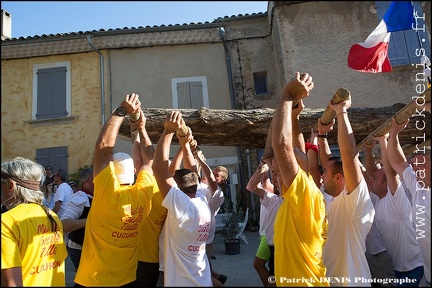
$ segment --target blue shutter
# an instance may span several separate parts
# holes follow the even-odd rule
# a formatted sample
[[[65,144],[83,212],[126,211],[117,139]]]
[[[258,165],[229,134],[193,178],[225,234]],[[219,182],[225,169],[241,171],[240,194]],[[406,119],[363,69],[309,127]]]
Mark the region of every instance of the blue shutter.
[[[37,110],[36,119],[43,119],[52,118],[52,102],[53,104],[52,94],[48,92],[49,88],[49,79],[50,73],[49,69],[38,69],[37,74]]]
[[[190,97],[189,82],[180,82],[182,83],[177,83],[177,92],[178,104],[178,108],[183,108],[187,109],[191,108],[190,101]]]
[[[203,97],[203,86],[201,82],[202,81],[196,81],[194,82],[189,82],[190,86],[190,97],[191,107],[189,108],[198,108],[198,109],[204,106]]]
[[[420,63],[421,56],[416,56],[416,49],[420,49],[422,47],[427,52],[425,52],[428,58],[431,59],[431,51],[430,40],[426,28],[426,19],[421,19],[417,19],[418,24],[417,31],[415,29],[403,31],[405,35],[409,53],[410,63],[415,64]],[[423,17],[423,14],[420,1],[412,1],[414,9],[420,17]],[[422,38],[426,41],[420,42]],[[424,31],[419,30],[423,29]]]
[[[38,69],[37,74],[37,110],[36,119],[44,119],[65,117],[69,114],[66,109],[66,73],[67,71],[65,66],[61,67]]]
[[[60,147],[44,148],[40,149],[36,149],[36,161],[44,167],[48,165],[53,166],[53,174],[56,170],[61,169],[68,171],[68,146],[62,146]]]
[[[417,31],[415,29],[400,31],[391,33],[389,47],[389,59],[393,67],[399,66],[420,63],[420,57],[416,55],[416,49],[420,49],[422,47],[427,51],[427,55],[430,59],[430,44],[428,36],[426,32]],[[391,2],[392,1],[375,1],[375,6],[377,9],[378,23],[381,21]],[[422,11],[420,1],[413,1],[414,9],[420,17],[422,15]],[[422,19],[418,19],[419,25],[426,25]],[[425,40],[420,47],[419,39],[425,39]]]

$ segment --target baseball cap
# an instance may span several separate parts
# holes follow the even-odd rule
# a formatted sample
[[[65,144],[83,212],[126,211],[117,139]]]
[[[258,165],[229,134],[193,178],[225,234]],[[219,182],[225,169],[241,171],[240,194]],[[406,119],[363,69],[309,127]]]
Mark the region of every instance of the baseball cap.
[[[132,157],[128,154],[123,152],[118,152],[113,155],[113,159],[115,171],[115,173],[120,184],[133,184],[134,182],[134,165]]]

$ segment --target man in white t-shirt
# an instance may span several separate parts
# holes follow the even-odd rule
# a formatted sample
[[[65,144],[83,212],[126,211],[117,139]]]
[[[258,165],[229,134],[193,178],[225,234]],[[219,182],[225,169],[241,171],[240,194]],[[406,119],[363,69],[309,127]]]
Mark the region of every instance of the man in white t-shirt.
[[[268,277],[275,276],[274,267],[274,224],[276,216],[283,199],[280,195],[279,185],[276,173],[272,168],[272,183],[267,183],[270,182],[268,173],[271,167],[265,163],[260,163],[256,171],[247,184],[246,189],[256,194],[260,198],[260,202],[266,210],[265,214],[259,216],[263,216],[262,226],[267,244],[270,250],[270,255],[268,261]],[[270,166],[275,166],[277,161],[275,157],[268,161],[270,162]],[[273,287],[274,283],[269,283],[267,278],[264,287]],[[263,280],[261,274],[260,276],[261,280]]]
[[[164,123],[164,130],[157,145],[152,166],[159,189],[164,199],[162,205],[167,208],[168,212],[163,231],[164,267],[164,286],[213,286],[211,276],[210,266],[206,254],[206,242],[210,228],[211,214],[206,197],[201,197],[196,193],[199,182],[198,174],[189,169],[183,169],[175,170],[174,178],[169,171],[169,152],[174,133],[185,124],[179,111],[171,111],[167,116]],[[184,166],[191,167],[195,161],[188,141],[182,146]]]
[[[375,216],[371,229],[366,238],[366,256],[371,273],[372,278],[380,282],[381,287],[393,287],[394,283],[382,284],[386,282],[386,279],[394,278],[395,272],[392,259],[385,246],[380,233],[377,227],[377,217]],[[364,161],[363,174],[368,185],[371,200],[376,212],[376,205],[379,199],[378,195],[371,193],[372,187],[371,179],[373,175],[382,166],[378,162],[373,153],[375,145],[375,140],[372,143],[366,142],[363,151]]]
[[[375,207],[376,209],[375,222],[385,246],[388,252],[392,257],[395,270],[395,277],[399,279],[410,279],[411,286],[418,286],[423,275],[423,260],[416,237],[415,229],[412,222],[412,217],[411,213],[412,209],[399,177],[389,163],[387,152],[387,142],[388,134],[381,136],[377,138],[380,145],[383,168],[377,170],[371,176],[372,192],[380,198],[376,203]]]
[[[355,140],[347,111],[351,106],[351,98],[338,104],[329,103],[329,107],[335,112],[338,123],[337,137],[341,158],[333,157],[326,152],[330,150],[326,141],[327,133],[333,129],[335,121],[325,127],[318,119],[319,145],[320,157],[323,168],[322,180],[325,192],[333,197],[326,205],[326,215],[328,219],[328,236],[323,253],[323,262],[327,269],[326,277],[337,277],[339,283],[332,283],[331,286],[372,286],[367,280],[372,278],[365,255],[366,250],[365,239],[371,228],[373,222],[375,211],[369,195],[369,191],[361,170]],[[365,282],[358,279],[366,279]]]
[[[388,142],[388,155],[389,161],[392,167],[403,180],[412,200],[411,204],[412,208],[412,219],[414,223],[416,238],[420,246],[421,253],[424,261],[424,277],[427,282],[419,286],[430,287],[431,281],[431,191],[430,187],[431,183],[431,155],[430,146],[427,150],[424,145],[418,145],[413,158],[408,162],[400,145],[398,135],[406,126],[409,120],[398,125],[393,117]],[[430,102],[425,104],[426,111],[430,113]],[[417,121],[423,121],[422,117]]]
[[[54,206],[52,210],[57,214],[60,219],[65,211],[69,201],[73,194],[73,190],[67,182],[67,174],[65,170],[59,169],[54,175],[54,181],[57,185],[58,187],[55,194],[54,195]]]
[[[227,276],[217,273],[213,268],[211,261],[214,249],[214,243],[216,228],[216,221],[215,217],[219,210],[225,199],[224,194],[217,180],[224,181],[228,176],[228,171],[225,167],[219,166],[214,169],[217,171],[212,171],[205,161],[206,160],[201,150],[197,147],[195,147],[195,158],[197,162],[197,170],[201,169],[205,180],[200,183],[197,190],[197,193],[201,193],[207,198],[211,213],[211,220],[210,227],[206,244],[206,252],[211,271],[213,284],[214,287],[221,287],[227,281]],[[216,178],[217,173],[220,177],[219,169],[223,170],[225,176]]]

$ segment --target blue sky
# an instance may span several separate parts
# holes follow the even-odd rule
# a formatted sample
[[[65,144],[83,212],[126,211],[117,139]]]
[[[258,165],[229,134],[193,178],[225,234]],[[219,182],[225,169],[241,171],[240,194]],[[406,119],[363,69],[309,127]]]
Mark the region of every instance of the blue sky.
[[[1,8],[11,14],[12,20],[12,37],[16,38],[47,34],[65,33],[106,29],[104,30],[129,27],[170,25],[197,22],[211,22],[219,17],[236,15],[240,14],[266,12],[268,1],[173,1],[57,1],[53,2],[39,1],[1,1]]]

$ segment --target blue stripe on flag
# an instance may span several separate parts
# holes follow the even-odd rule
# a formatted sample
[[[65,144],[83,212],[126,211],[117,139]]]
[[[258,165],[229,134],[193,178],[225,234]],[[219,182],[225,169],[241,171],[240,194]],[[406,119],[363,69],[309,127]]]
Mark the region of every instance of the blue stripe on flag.
[[[414,18],[413,11],[413,7],[410,1],[392,1],[390,5],[383,18],[383,19],[386,24],[387,28],[387,32],[392,32],[404,30],[409,30],[414,28],[416,23]]]

